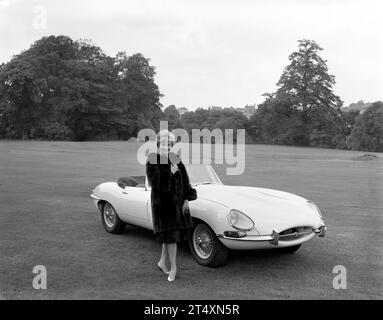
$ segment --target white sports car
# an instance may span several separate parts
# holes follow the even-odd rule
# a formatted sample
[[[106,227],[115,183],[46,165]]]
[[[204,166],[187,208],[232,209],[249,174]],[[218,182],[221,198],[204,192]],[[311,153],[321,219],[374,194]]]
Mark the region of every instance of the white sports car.
[[[189,240],[189,246],[192,254],[196,261],[202,265],[214,267],[220,266],[226,262],[229,250],[280,248],[283,252],[292,253],[299,249],[300,245],[316,236],[324,237],[326,229],[320,210],[314,203],[296,195],[276,190],[252,187],[223,185],[213,168],[208,165],[188,165],[187,168],[191,183],[197,191],[198,199],[189,203],[191,215],[194,221],[194,227]],[[153,230],[150,198],[150,189],[146,176],[132,176],[115,182],[102,183],[92,190],[91,196],[96,206],[100,210],[103,226],[107,232],[118,234],[124,232],[126,223]]]

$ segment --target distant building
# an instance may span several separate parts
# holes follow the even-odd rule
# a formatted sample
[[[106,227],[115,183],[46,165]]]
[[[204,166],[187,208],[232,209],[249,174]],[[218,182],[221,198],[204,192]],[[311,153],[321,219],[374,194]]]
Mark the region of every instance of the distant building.
[[[189,112],[189,110],[185,107],[180,107],[182,108],[178,108],[178,111],[180,115],[182,115],[187,112]]]
[[[252,105],[246,105],[244,108],[244,115],[249,118],[255,113],[256,109],[256,105],[254,104]]]
[[[228,107],[215,106],[211,106],[210,105],[209,110],[214,111],[221,111],[225,109],[229,109],[234,110],[241,113],[247,117],[249,118],[255,113],[256,109],[256,104],[252,104],[254,105],[247,105],[244,107],[240,108]]]
[[[236,108],[235,110],[241,113],[247,117],[248,118],[249,118],[254,114],[256,109],[256,105],[255,104],[253,105],[246,105],[245,107],[241,108]]]

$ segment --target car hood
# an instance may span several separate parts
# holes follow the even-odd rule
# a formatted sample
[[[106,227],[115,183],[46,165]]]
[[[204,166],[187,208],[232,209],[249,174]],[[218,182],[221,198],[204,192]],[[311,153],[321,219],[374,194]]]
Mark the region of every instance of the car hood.
[[[274,230],[280,232],[293,227],[306,226],[317,228],[320,224],[320,219],[318,214],[306,204],[307,200],[293,194],[277,190],[261,188],[220,185],[201,185],[197,187],[198,198],[204,199],[218,203],[230,209],[236,209],[246,214],[255,222],[257,231],[262,235],[269,234]]]

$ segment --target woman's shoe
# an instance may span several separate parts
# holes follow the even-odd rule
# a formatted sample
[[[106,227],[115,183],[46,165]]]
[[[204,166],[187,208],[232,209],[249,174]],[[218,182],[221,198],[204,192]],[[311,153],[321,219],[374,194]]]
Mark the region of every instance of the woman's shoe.
[[[169,273],[168,280],[169,282],[173,282],[175,279],[176,275],[176,271],[172,272],[171,270]]]
[[[160,270],[164,273],[168,275],[169,275],[170,272],[164,269],[165,268],[158,263],[157,265]]]

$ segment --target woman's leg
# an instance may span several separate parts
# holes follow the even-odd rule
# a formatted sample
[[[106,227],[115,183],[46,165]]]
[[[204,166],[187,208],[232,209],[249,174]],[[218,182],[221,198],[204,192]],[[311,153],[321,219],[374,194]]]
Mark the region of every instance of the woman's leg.
[[[167,245],[166,243],[162,243],[162,248],[160,260],[159,259],[158,266],[166,273],[170,272],[166,266],[166,260],[168,253],[167,249]]]
[[[168,245],[167,243],[167,248],[169,255],[169,257],[171,268],[169,275],[169,281],[173,281],[175,278],[177,270],[176,263],[177,245],[177,243],[169,243]]]

